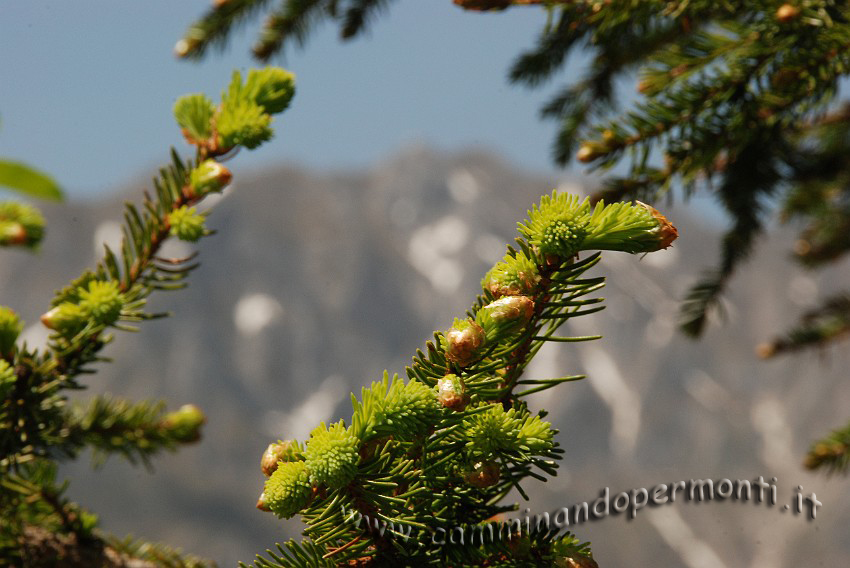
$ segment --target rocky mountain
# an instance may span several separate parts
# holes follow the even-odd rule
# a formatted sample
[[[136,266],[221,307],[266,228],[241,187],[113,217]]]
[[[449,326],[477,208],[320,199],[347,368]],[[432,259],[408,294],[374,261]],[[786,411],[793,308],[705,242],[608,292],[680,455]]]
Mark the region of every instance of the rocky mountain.
[[[471,305],[483,274],[503,253],[525,211],[558,181],[521,171],[491,155],[473,152],[448,156],[415,147],[365,172],[319,173],[290,165],[263,172],[242,171],[235,161],[236,184],[214,205],[208,224],[220,232],[200,245],[200,265],[187,290],[153,297],[151,310],[170,310],[174,317],[145,324],[139,334],[119,334],[106,354],[115,360],[89,379],[90,390],[138,399],[166,399],[172,408],[191,401],[203,407],[209,418],[202,443],[156,460],[152,473],[112,459],[93,472],[85,459],[64,467],[74,498],[101,514],[106,530],[170,543],[230,566],[299,533],[298,521],[282,522],[253,508],[264,481],[258,465],[264,446],[278,438],[305,437],[319,421],[350,417],[349,393],[379,378],[384,369],[401,373],[417,347]],[[730,499],[699,503],[682,501],[641,510],[633,520],[623,513],[573,527],[578,536],[591,541],[600,566],[772,567],[845,565],[849,557],[847,479],[809,475],[799,465],[810,440],[843,423],[850,414],[850,386],[844,378],[849,359],[845,348],[763,362],[754,355],[754,345],[785,329],[805,309],[849,276],[846,267],[822,274],[803,273],[784,256],[791,233],[777,229],[733,283],[724,321],[715,323],[701,342],[686,341],[675,329],[677,300],[716,256],[717,218],[700,205],[658,204],[682,231],[673,249],[643,257],[608,253],[594,273],[608,276],[607,310],[569,325],[568,334],[603,333],[597,342],[546,346],[528,372],[540,378],[585,372],[590,377],[532,399],[532,407],[548,409],[567,453],[558,478],[529,486],[531,515],[596,500],[607,486],[612,494],[693,479],[777,479],[778,504]],[[116,241],[123,198],[137,201],[143,185],[118,197],[46,208],[50,232],[40,254],[0,253],[0,301],[17,308],[28,322],[38,322],[52,294],[100,256],[103,242]],[[800,484],[823,503],[814,521],[784,510]],[[29,343],[44,342],[45,332],[35,323],[24,332]],[[179,256],[192,249],[178,243],[168,253]],[[562,183],[564,189],[582,192],[576,183]]]

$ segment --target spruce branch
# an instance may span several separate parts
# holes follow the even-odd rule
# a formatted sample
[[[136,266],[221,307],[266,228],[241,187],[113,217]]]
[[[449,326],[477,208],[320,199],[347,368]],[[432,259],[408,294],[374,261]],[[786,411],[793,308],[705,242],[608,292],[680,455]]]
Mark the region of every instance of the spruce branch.
[[[708,14],[704,3],[689,3],[676,10],[660,3],[595,10],[580,2],[561,10],[559,24],[545,29],[537,49],[518,60],[510,76],[534,86],[553,76],[571,51],[587,42],[598,55],[593,61],[616,78],[628,67],[617,67],[617,59],[605,56],[616,45],[634,46],[632,62],[643,66],[638,91],[647,97],[626,113],[614,114],[611,95],[603,90],[600,97],[590,97],[595,84],[585,80],[566,88],[545,107],[542,114],[562,121],[553,155],[566,162],[580,138],[585,138],[575,157],[598,168],[612,167],[631,148],[632,164],[628,177],[610,180],[601,196],[613,199],[632,198],[655,199],[679,182],[690,192],[700,185],[716,193],[732,218],[733,226],[723,238],[721,266],[695,286],[681,307],[682,330],[691,335],[699,335],[704,327],[707,310],[716,305],[735,268],[748,254],[763,223],[763,198],[780,189],[791,166],[799,178],[803,169],[823,191],[836,167],[816,169],[830,158],[828,152],[817,165],[818,151],[811,152],[810,134],[827,104],[835,96],[835,81],[846,72],[846,15],[835,5],[821,6],[816,16],[800,10],[771,12],[772,8],[751,7],[751,11],[765,10],[764,17],[745,16],[730,2]],[[845,215],[841,207],[819,207],[812,223],[802,236],[798,254],[808,264],[832,261],[848,247]],[[735,161],[750,166],[749,157],[766,139],[775,156],[755,161],[757,174],[745,177],[732,170]],[[670,34],[659,33],[657,42],[641,42],[647,29],[669,30]],[[654,166],[648,158],[657,149],[664,150],[664,169]],[[611,113],[612,119],[599,123],[599,115]],[[718,187],[710,182],[718,177],[723,178]]]
[[[829,297],[818,307],[805,313],[802,317],[798,325],[791,329],[783,336],[758,346],[757,353],[764,358],[767,358],[804,349],[824,347],[833,341],[850,333],[850,294],[844,293]]]
[[[146,566],[161,568],[215,568],[216,564],[191,554],[185,554],[181,550],[159,543],[151,543],[127,537],[120,539],[107,535],[102,535],[104,543],[118,554],[129,559],[127,568],[135,568],[135,563],[142,562]]]
[[[725,207],[735,221],[734,225],[725,234],[722,241],[720,266],[706,275],[688,294],[680,309],[680,327],[688,336],[697,337],[704,331],[709,311],[716,306],[727,283],[738,267],[750,254],[754,246],[756,237],[762,232],[764,212],[763,201],[773,193],[781,176],[779,172],[780,159],[786,149],[780,136],[775,137],[765,135],[754,140],[728,163],[725,169],[722,183],[717,191]],[[741,191],[740,187],[747,187],[748,191]]]
[[[340,32],[341,38],[346,39],[355,37],[366,29],[369,22],[378,14],[388,8],[390,0],[351,0],[350,4],[347,5],[342,15],[342,23]]]
[[[840,429],[834,431],[824,438],[813,443],[805,459],[804,464],[807,469],[823,471],[829,474],[846,474],[850,465],[850,424]]]
[[[200,439],[200,428],[204,421],[204,414],[196,407],[188,404],[176,411],[165,414],[165,402],[152,403],[148,402],[133,403],[105,395],[92,398],[86,407],[72,406],[65,420],[68,431],[68,443],[80,448],[91,447],[95,452],[93,457],[96,464],[101,462],[108,454],[117,453],[132,463],[140,462],[150,468],[150,458],[163,449],[174,451],[179,444],[191,443]]]
[[[192,404],[166,414],[164,403],[131,402],[106,396],[95,397],[87,406],[68,406],[68,391],[86,388],[81,376],[95,372],[95,364],[107,361],[100,353],[111,340],[111,330],[135,331],[137,323],[166,315],[145,312],[146,299],[155,291],[185,288],[187,276],[197,265],[192,258],[174,259],[160,257],[163,244],[171,237],[192,241],[211,234],[195,206],[210,194],[222,191],[231,181],[231,172],[215,159],[242,146],[252,149],[271,137],[272,116],[286,109],[294,92],[294,77],[283,69],[250,70],[244,81],[237,71],[217,107],[203,95],[188,95],[175,104],[175,117],[188,142],[196,147],[195,160],[184,160],[172,149],[172,163],[153,180],[154,193],[146,193],[142,206],[125,205],[122,245],[114,251],[106,245],[102,261],[58,292],[41,321],[51,332],[46,348],[38,351],[16,343],[23,324],[11,309],[0,306],[0,516],[13,530],[0,534],[0,563],[34,565],[103,566],[205,566],[203,562],[159,545],[115,540],[96,531],[97,518],[62,497],[66,484],[55,484],[56,463],[63,459],[74,458],[86,447],[94,449],[96,463],[112,453],[146,465],[157,452],[197,441],[205,415]],[[0,218],[0,223],[18,223],[33,237],[34,213],[17,205],[4,207],[10,214]]]
[[[564,322],[602,310],[601,299],[586,297],[604,286],[604,278],[585,276],[600,260],[600,252],[579,259],[584,251],[614,250],[638,254],[670,247],[678,232],[657,210],[643,204],[616,203],[608,205],[553,192],[528,211],[528,219],[518,225],[520,237],[482,281],[482,292],[464,319],[456,318],[450,330],[436,333],[406,369],[407,381],[388,374],[352,398],[353,412],[349,427],[343,422],[316,427],[303,447],[295,440],[271,444],[263,455],[260,468],[268,478],[256,507],[286,518],[299,514],[306,524],[304,543],[290,542],[256,561],[256,566],[512,565],[533,566],[582,557],[585,566],[593,566],[591,555],[571,535],[553,531],[513,535],[507,543],[497,540],[464,546],[405,542],[410,530],[431,534],[461,526],[474,531],[494,516],[517,508],[499,503],[512,489],[528,500],[524,487],[529,478],[544,481],[554,474],[562,454],[544,410],[533,414],[524,396],[583,378],[579,375],[542,380],[522,380],[523,371],[545,342],[581,341],[598,338],[554,336]]]
[[[66,565],[71,566],[125,566],[123,560],[106,549],[96,530],[98,520],[96,516],[71,502],[64,496],[68,483],[56,484],[56,463],[48,460],[38,459],[23,465],[16,471],[0,478],[0,508],[3,512],[4,531],[0,532],[0,558],[9,565],[40,566]]]
[[[284,51],[287,45],[303,46],[313,30],[326,19],[339,23],[341,39],[348,40],[358,36],[367,30],[369,22],[376,16],[387,9],[392,0],[280,0],[276,6],[268,10],[257,40],[252,48],[252,53],[257,60],[267,62],[275,55]],[[246,18],[268,6],[270,0],[226,0],[217,2],[211,10],[188,29],[183,38],[176,43],[175,52],[178,57],[192,59],[201,59],[211,46],[225,44],[232,29]]]
[[[256,58],[262,61],[267,61],[276,53],[283,50],[283,47],[287,41],[293,41],[299,47],[304,45],[316,21],[320,19],[324,7],[322,0],[306,0],[296,1],[283,0],[278,7],[272,10],[266,18],[257,41],[253,47],[252,52]]]
[[[269,4],[271,0],[217,0],[209,11],[189,28],[184,37],[175,46],[175,54],[180,57],[193,58],[201,58],[211,46],[224,45],[232,29],[254,13],[262,9]]]
[[[35,455],[75,455],[82,443],[93,443],[102,450],[107,447],[86,424],[104,423],[108,416],[115,427],[123,424],[127,433],[146,423],[148,435],[114,445],[116,450],[127,457],[141,457],[160,447],[173,447],[172,442],[187,442],[192,436],[184,432],[182,441],[176,433],[156,428],[154,408],[96,401],[89,411],[89,420],[65,409],[64,390],[83,388],[77,377],[92,371],[91,365],[101,360],[100,350],[111,341],[110,329],[133,330],[138,322],[162,316],[143,311],[148,296],[155,291],[184,288],[187,275],[198,265],[191,259],[163,259],[158,255],[164,242],[172,236],[193,240],[209,234],[193,207],[208,195],[220,191],[232,180],[230,171],[212,158],[239,145],[254,147],[269,137],[270,131],[255,135],[258,121],[267,130],[273,114],[285,110],[293,94],[293,75],[277,68],[250,71],[244,81],[236,71],[220,105],[206,113],[197,111],[199,96],[192,95],[177,102],[174,115],[183,130],[191,129],[197,150],[197,161],[184,161],[172,150],[172,162],[154,181],[155,195],[146,194],[141,208],[129,203],[125,208],[122,244],[116,252],[105,246],[104,258],[96,266],[56,294],[50,310],[42,316],[42,323],[53,331],[44,353],[22,349],[13,355],[15,379],[4,382],[16,396],[4,403],[0,417],[8,426],[0,439],[0,465],[5,467]],[[230,111],[250,107],[257,110],[246,117]],[[218,130],[213,123],[221,124],[220,116],[232,114],[225,127]],[[209,129],[199,124],[197,118],[205,116],[210,123]]]

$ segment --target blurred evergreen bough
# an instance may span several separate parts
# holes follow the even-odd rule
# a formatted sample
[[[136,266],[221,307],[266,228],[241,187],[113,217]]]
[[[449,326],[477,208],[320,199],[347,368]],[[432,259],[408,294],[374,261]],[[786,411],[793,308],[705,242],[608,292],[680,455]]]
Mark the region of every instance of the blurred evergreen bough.
[[[294,76],[281,68],[252,69],[244,80],[237,71],[218,105],[200,93],[179,98],[174,114],[188,141],[197,147],[194,159],[185,161],[172,149],[172,161],[154,180],[154,195],[146,194],[141,208],[128,203],[124,216],[123,241],[118,251],[105,247],[103,261],[58,292],[40,321],[52,331],[46,348],[35,349],[17,341],[24,324],[12,309],[0,305],[0,563],[4,566],[120,567],[202,567],[209,563],[162,545],[117,538],[99,531],[97,516],[64,497],[66,485],[55,478],[59,461],[76,458],[86,447],[94,452],[95,465],[113,453],[147,466],[157,453],[197,441],[205,418],[201,410],[190,404],[168,413],[164,402],[148,401],[134,402],[107,396],[94,397],[86,406],[68,404],[68,391],[87,388],[81,377],[97,372],[95,364],[107,361],[100,353],[112,338],[111,330],[136,331],[136,323],[166,315],[144,312],[147,297],[155,291],[185,288],[187,274],[198,265],[190,258],[166,258],[159,256],[163,242],[172,237],[193,241],[213,233],[204,227],[204,216],[193,207],[208,195],[222,191],[231,181],[231,172],[218,161],[242,147],[253,148],[270,138],[272,115],[284,111],[294,94]],[[32,206],[16,203],[0,204],[0,246],[36,247],[44,232],[44,220]]]

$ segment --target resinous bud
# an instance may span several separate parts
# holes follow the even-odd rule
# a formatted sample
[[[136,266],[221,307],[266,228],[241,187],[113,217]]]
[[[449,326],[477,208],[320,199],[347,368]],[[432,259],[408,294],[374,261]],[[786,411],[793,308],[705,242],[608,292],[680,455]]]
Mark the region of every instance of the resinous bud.
[[[456,411],[462,411],[468,403],[469,399],[464,382],[460,377],[454,374],[450,374],[438,380],[436,388],[437,390],[437,401],[444,407]]]
[[[482,282],[482,286],[490,291],[494,298],[509,295],[534,295],[541,280],[538,268],[534,261],[521,252],[515,254],[515,256],[507,255],[486,274]]]
[[[262,511],[266,512],[270,512],[271,510],[267,502],[265,492],[262,492],[260,495],[256,504],[256,508]]]
[[[76,333],[85,324],[86,318],[86,314],[78,305],[68,302],[63,302],[47,312],[40,317],[41,322],[49,329],[68,335]]]
[[[470,485],[477,488],[486,488],[495,485],[500,480],[501,468],[497,462],[490,460],[476,462],[464,475],[464,480]]]
[[[221,191],[229,184],[232,178],[231,172],[224,166],[218,162],[212,159],[207,159],[191,171],[190,176],[190,185],[193,197],[200,197],[209,193]]]
[[[269,476],[277,469],[279,462],[283,462],[296,461],[301,459],[300,453],[296,443],[291,440],[281,442],[271,443],[266,449],[261,459],[261,468],[265,476]]]
[[[521,331],[531,319],[534,313],[534,301],[526,296],[504,296],[481,308],[477,316],[477,320],[485,331],[488,338],[497,340],[501,337]]]
[[[646,209],[658,223],[656,234],[658,239],[657,250],[665,249],[669,247],[679,236],[677,228],[661,213],[653,207],[647,204],[637,201],[636,203]]]
[[[498,322],[518,322],[524,325],[530,320],[534,312],[534,303],[532,299],[526,296],[506,296],[494,301],[487,305],[484,309],[489,311],[491,318]]]
[[[604,144],[597,142],[585,142],[580,147],[576,155],[577,160],[583,163],[588,163],[600,157],[605,155],[608,151]]]
[[[182,38],[174,45],[174,54],[178,57],[183,58],[188,56],[194,52],[198,47],[200,43],[196,38]]]
[[[466,367],[479,358],[486,339],[485,333],[482,327],[474,321],[468,319],[466,320],[456,320],[452,328],[445,334],[446,342],[446,358],[462,367]]]
[[[27,235],[25,227],[20,222],[4,222],[0,227],[0,244],[5,245],[21,245],[26,243],[27,239]]]

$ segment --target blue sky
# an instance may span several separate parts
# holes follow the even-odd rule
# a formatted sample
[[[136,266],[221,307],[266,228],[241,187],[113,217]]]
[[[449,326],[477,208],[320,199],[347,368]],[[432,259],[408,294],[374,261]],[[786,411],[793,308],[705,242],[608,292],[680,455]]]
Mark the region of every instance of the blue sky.
[[[553,88],[533,92],[507,83],[506,71],[517,54],[532,45],[547,16],[539,8],[519,8],[496,14],[466,13],[447,0],[399,0],[375,22],[367,36],[344,44],[337,39],[337,27],[324,24],[303,50],[292,50],[276,62],[296,73],[299,88],[290,110],[276,120],[277,136],[273,142],[233,162],[237,170],[293,161],[320,169],[365,168],[417,141],[449,151],[474,145],[491,148],[525,170],[551,172],[550,149],[556,124],[539,120],[538,109]],[[223,53],[212,52],[202,63],[177,61],[171,50],[188,25],[209,7],[209,0],[118,2],[111,0],[35,0],[28,2],[5,2],[0,7],[0,156],[26,161],[53,175],[72,198],[93,196],[151,176],[157,166],[166,161],[170,144],[187,151],[172,119],[171,108],[176,97],[189,92],[205,92],[216,98],[234,70],[255,66],[248,53],[260,22],[256,19],[241,27]]]

